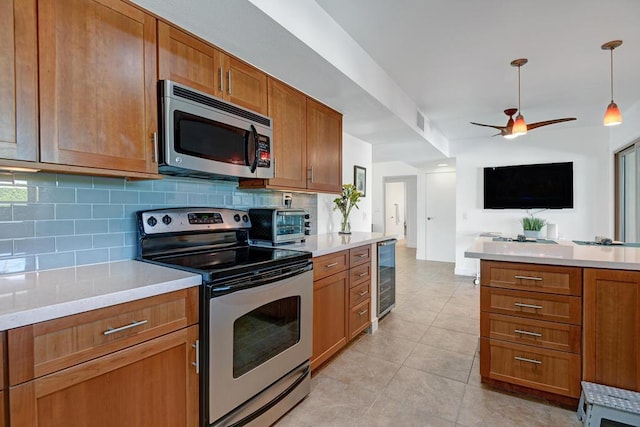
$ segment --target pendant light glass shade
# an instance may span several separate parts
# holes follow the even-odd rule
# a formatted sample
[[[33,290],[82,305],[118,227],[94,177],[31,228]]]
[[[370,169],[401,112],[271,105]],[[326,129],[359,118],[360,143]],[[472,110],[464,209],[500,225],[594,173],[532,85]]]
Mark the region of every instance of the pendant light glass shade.
[[[620,111],[616,103],[612,101],[608,106],[605,113],[604,120],[604,126],[611,126],[618,125],[622,123],[622,116]]]
[[[524,117],[520,114],[518,114],[513,125],[511,134],[515,137],[519,136],[524,135],[527,133],[527,126],[525,122]]]
[[[604,50],[610,50],[610,79],[611,97],[611,101],[606,110],[603,122],[604,126],[613,126],[618,125],[622,123],[622,116],[620,111],[617,105],[613,99],[613,50],[618,47],[622,44],[622,40],[615,40],[605,43],[600,47]]]

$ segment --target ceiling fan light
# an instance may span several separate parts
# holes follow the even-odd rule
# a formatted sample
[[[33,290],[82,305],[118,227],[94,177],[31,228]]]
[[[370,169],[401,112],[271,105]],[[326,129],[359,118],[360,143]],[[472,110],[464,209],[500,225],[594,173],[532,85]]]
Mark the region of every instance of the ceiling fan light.
[[[510,134],[506,134],[502,136],[506,139],[510,139],[509,140],[517,138],[518,135],[512,134],[514,133],[508,133]]]
[[[525,122],[524,117],[520,114],[518,114],[512,128],[511,134],[515,136],[525,135],[527,132],[527,126]]]
[[[622,123],[622,116],[620,111],[616,103],[612,101],[608,106],[605,113],[604,120],[604,126],[613,126],[618,125]]]

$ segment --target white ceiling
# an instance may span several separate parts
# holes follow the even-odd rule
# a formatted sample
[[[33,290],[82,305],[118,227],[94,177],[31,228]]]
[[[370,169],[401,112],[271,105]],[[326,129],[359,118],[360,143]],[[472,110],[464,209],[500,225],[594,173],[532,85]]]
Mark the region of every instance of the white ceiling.
[[[599,47],[609,40],[622,39],[625,43],[614,52],[614,97],[623,112],[640,99],[640,0],[482,0],[314,0],[269,0],[283,4],[319,6],[328,13],[408,97],[427,118],[428,123],[443,134],[450,144],[492,137],[492,129],[469,125],[470,121],[500,125],[506,124],[505,108],[517,106],[517,70],[509,65],[513,59],[525,57],[530,61],[522,69],[522,112],[528,123],[563,117],[578,117],[577,121],[540,128],[531,132],[542,133],[557,127],[566,129],[599,126],[609,100],[609,53]],[[307,28],[286,28],[256,6],[260,0],[162,0],[134,0],[138,3],[343,112],[345,131],[373,144],[373,161],[403,160],[417,167],[444,155],[432,146],[388,105],[358,81],[327,61],[324,55],[309,47],[298,35]]]

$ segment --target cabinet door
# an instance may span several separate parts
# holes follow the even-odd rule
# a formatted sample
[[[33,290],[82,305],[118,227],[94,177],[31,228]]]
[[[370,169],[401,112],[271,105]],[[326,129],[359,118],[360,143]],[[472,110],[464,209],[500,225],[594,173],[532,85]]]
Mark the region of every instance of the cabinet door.
[[[344,271],[314,282],[313,339],[313,353],[310,367],[314,370],[346,344],[348,334],[347,330],[348,296],[348,273]]]
[[[67,427],[96,426],[197,426],[199,422],[198,413],[198,375],[192,363],[196,360],[194,344],[198,338],[198,326],[193,326],[146,342],[10,388],[11,423],[15,426],[63,426]]]
[[[221,53],[221,61],[224,72],[224,98],[233,103],[249,109],[267,116],[268,109],[267,88],[267,75],[261,71],[239,60],[227,55]]]
[[[37,161],[37,65],[36,10],[35,0],[2,0],[0,4],[0,57],[0,158],[19,160]]]
[[[121,0],[40,0],[38,11],[41,161],[45,162],[134,172],[158,172],[153,157],[153,133],[157,130],[156,67],[156,23],[153,17]]]
[[[276,80],[268,78],[268,105],[269,115],[273,121],[273,139],[272,146],[275,163],[275,178],[269,180],[269,186],[275,186],[305,189],[307,184],[306,123],[306,96],[294,89]]]
[[[341,193],[342,183],[342,116],[335,111],[311,99],[307,99],[307,153],[309,172],[307,189],[325,192]]]
[[[584,269],[584,276],[584,363],[584,380],[631,390],[640,391],[640,272],[616,270]]]
[[[169,79],[218,97],[222,97],[223,73],[220,69],[220,52],[212,46],[166,23],[158,21],[158,52],[159,80]]]

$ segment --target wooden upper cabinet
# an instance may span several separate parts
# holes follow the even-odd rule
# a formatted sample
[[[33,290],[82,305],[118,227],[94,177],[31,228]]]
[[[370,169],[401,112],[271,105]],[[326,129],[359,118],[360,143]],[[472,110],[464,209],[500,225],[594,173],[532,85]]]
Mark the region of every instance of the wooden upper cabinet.
[[[273,121],[273,156],[275,163],[275,177],[269,180],[269,186],[306,189],[307,182],[306,117],[306,96],[285,84],[269,77],[268,85],[269,101],[269,115]]]
[[[309,173],[307,189],[335,193],[340,193],[342,186],[342,115],[326,106],[308,98],[307,103],[307,154]]]
[[[158,48],[159,80],[171,80],[218,97],[222,97],[221,79],[217,78],[219,65],[219,51],[212,46],[162,21],[158,21]]]
[[[583,380],[636,391],[640,391],[640,272],[636,271],[593,269],[584,269],[584,329]]]
[[[221,53],[221,58],[222,70],[224,74],[225,92],[223,97],[231,102],[262,114],[267,115],[268,111],[267,82],[267,75],[261,71],[233,57]]]
[[[37,123],[37,44],[36,21],[36,0],[2,0],[0,4],[0,58],[0,158],[16,160],[36,161],[38,152]]]
[[[267,105],[267,75],[261,71],[217,49],[213,46],[187,33],[164,22],[158,21],[158,45],[159,79],[169,79],[210,94],[259,113],[266,115],[268,110]]]
[[[156,64],[156,19],[128,3],[116,0],[39,0],[38,16],[41,161],[62,164],[126,171],[154,173],[158,171],[153,154],[153,134],[157,131]]]

